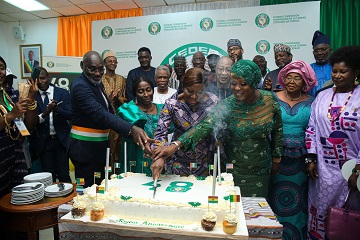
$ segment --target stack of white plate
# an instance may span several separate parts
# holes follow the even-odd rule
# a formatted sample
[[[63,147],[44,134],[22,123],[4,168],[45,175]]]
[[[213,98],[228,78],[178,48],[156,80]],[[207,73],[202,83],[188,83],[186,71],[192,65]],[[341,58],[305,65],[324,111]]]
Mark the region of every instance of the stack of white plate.
[[[58,184],[54,184],[45,188],[45,196],[48,197],[58,197],[66,195],[72,192],[73,188],[73,185],[69,183],[63,183],[63,188],[60,188]]]
[[[11,203],[15,205],[23,205],[32,203],[36,202],[40,200],[44,197],[44,184],[39,182],[34,182],[30,183],[25,183],[17,186],[12,189],[12,194]]]
[[[46,188],[48,186],[49,186],[53,184],[52,174],[48,172],[42,172],[40,173],[36,173],[28,175],[24,177],[24,182],[27,183],[36,182],[40,182],[44,184]]]

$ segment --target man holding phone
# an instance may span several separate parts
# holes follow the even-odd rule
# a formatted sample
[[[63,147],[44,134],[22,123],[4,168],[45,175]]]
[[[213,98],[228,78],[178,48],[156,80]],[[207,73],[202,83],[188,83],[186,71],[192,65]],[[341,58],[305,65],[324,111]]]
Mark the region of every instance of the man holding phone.
[[[57,179],[61,182],[71,182],[69,174],[69,161],[66,152],[66,144],[71,128],[68,122],[71,118],[72,113],[70,96],[68,91],[50,84],[50,78],[46,68],[38,67],[34,69],[32,76],[33,80],[38,79],[38,86],[39,90],[35,97],[38,103],[38,122],[30,138],[30,145],[33,152],[39,157],[42,164],[43,171],[50,172],[52,173],[53,181]]]

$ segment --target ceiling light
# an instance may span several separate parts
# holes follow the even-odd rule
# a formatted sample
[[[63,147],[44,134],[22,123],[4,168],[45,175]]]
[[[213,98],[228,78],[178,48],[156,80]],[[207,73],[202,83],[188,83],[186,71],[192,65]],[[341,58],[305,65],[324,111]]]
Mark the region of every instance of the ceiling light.
[[[4,0],[4,1],[9,3],[17,7],[26,11],[36,11],[45,10],[49,10],[50,8],[41,3],[34,0]]]

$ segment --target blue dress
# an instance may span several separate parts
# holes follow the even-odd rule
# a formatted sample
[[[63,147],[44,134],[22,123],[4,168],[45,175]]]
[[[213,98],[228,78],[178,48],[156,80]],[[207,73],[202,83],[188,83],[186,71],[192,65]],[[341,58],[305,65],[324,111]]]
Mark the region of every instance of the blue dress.
[[[324,65],[319,65],[316,63],[309,64],[313,69],[315,73],[318,80],[318,85],[313,87],[312,90],[308,93],[312,96],[315,97],[315,95],[316,91],[320,90],[325,82],[332,79],[331,76],[332,68],[329,63],[328,63]]]
[[[312,96],[307,100],[296,104],[291,108],[289,104],[279,99],[278,100],[281,110],[283,126],[283,153],[282,160],[280,164],[280,173],[271,178],[269,197],[269,202],[280,223],[284,225],[283,235],[283,239],[306,239],[307,225],[307,221],[308,177],[306,173],[306,169],[305,158],[307,154],[305,139],[305,131],[309,121],[311,104],[314,98]]]

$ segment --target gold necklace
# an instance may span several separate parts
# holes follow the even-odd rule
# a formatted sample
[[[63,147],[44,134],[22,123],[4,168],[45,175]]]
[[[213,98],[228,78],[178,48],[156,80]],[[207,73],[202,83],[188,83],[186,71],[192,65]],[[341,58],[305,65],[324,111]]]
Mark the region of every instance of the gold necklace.
[[[297,98],[293,98],[295,99],[290,98],[290,95],[289,97],[288,93],[286,89],[285,92],[286,98],[290,100],[291,101],[297,101],[302,97],[302,93],[300,90],[300,96]]]

